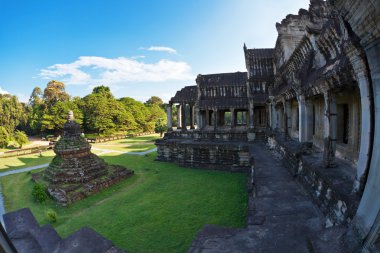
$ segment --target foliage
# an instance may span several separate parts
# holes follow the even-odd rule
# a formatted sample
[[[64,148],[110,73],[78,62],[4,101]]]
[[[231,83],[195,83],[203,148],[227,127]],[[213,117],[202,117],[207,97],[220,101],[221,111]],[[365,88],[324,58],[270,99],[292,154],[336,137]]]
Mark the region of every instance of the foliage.
[[[163,104],[163,100],[160,98],[156,96],[153,96],[145,102],[145,105],[149,106],[153,105],[157,105],[161,107]]]
[[[42,95],[43,95],[42,91],[40,87],[35,87],[33,90],[31,95],[29,99],[29,104],[31,107],[42,104]]]
[[[134,129],[132,128],[133,130],[137,130],[139,129],[145,131],[145,127],[147,123],[147,118],[149,115],[149,109],[142,103],[132,98],[126,97],[124,97],[119,100],[124,106],[126,110],[126,111],[130,112],[133,116],[136,124],[134,125]]]
[[[163,132],[165,132],[167,127],[167,125],[164,119],[160,118],[156,121],[155,126],[155,131],[156,133],[160,133],[160,137],[162,137]]]
[[[45,101],[45,102],[49,108],[50,107],[54,105],[54,104],[60,101],[65,101],[69,100],[69,96],[66,92],[64,83],[57,81],[53,80],[48,83],[46,89],[45,87],[43,97]]]
[[[4,148],[7,147],[9,140],[9,134],[6,128],[2,126],[0,126],[0,148]]]
[[[83,116],[81,111],[78,107],[73,101],[68,100],[66,101],[59,101],[57,102],[46,111],[42,118],[41,125],[41,130],[44,131],[50,131],[48,130],[54,131],[59,133],[63,131],[63,126],[67,120],[67,115],[70,110],[74,111],[75,119],[78,123],[82,123]]]
[[[147,108],[149,109],[149,114],[147,120],[148,124],[145,126],[144,131],[149,132],[153,131],[156,123],[159,120],[157,119],[162,119],[166,120],[166,114],[163,110],[163,109],[159,107],[160,106],[153,104],[155,105],[151,105]]]
[[[48,197],[47,192],[46,186],[44,184],[40,183],[36,183],[33,187],[32,192],[33,199],[38,203],[42,203],[46,201]]]
[[[160,118],[166,119],[165,111],[162,108],[166,106],[160,97],[152,96],[145,104],[128,97],[117,99],[113,96],[109,87],[105,86],[98,86],[93,89],[92,93],[82,98],[78,97],[71,97],[66,93],[64,83],[53,80],[49,82],[42,93],[41,88],[35,87],[30,97],[29,102],[20,116],[18,121],[13,124],[10,133],[12,134],[14,130],[21,122],[21,117],[24,113],[25,119],[23,125],[19,129],[26,131],[29,134],[53,134],[58,135],[62,133],[63,126],[67,119],[67,113],[70,109],[73,111],[77,122],[82,125],[85,133],[95,133],[98,135],[109,135],[118,132],[150,132],[154,130],[156,122]],[[5,122],[4,125],[10,125]]]
[[[23,144],[29,143],[28,142],[28,138],[26,134],[22,131],[16,130],[14,134],[14,137],[13,137],[16,142],[20,145],[20,148],[22,148]]]
[[[52,209],[48,209],[45,213],[46,219],[51,223],[55,223],[57,221],[58,217],[57,213]]]
[[[26,111],[24,105],[18,101],[17,97],[7,94],[0,94],[0,126],[2,126],[7,129],[7,134],[12,135],[15,130],[17,126],[24,124],[26,123],[27,117]]]
[[[100,134],[112,133],[118,131],[126,131],[135,129],[137,126],[137,124],[132,113],[119,101],[114,98],[110,91],[108,87],[100,86],[94,88],[92,94],[88,95],[83,98],[84,104],[82,108],[84,116],[84,127],[86,131],[92,132],[96,132]]]

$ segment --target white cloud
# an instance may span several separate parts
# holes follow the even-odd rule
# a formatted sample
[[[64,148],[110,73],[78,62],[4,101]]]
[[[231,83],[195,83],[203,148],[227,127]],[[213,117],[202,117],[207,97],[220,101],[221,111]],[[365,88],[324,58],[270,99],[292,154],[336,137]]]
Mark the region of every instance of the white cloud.
[[[165,52],[173,54],[177,54],[177,51],[174,49],[169,47],[161,46],[152,46],[148,48],[140,48],[142,49],[150,51],[156,51]]]
[[[194,76],[191,72],[191,67],[185,62],[162,59],[154,63],[145,63],[140,60],[142,59],[120,57],[116,58],[108,58],[93,56],[81,56],[75,62],[64,64],[56,64],[40,70],[39,76],[45,79],[58,79],[68,84],[105,84],[109,85],[114,84],[120,84],[128,82],[162,82],[174,80],[182,81],[189,80],[193,80]]]
[[[7,92],[7,91],[2,89],[0,85],[0,94],[9,94],[9,92]]]

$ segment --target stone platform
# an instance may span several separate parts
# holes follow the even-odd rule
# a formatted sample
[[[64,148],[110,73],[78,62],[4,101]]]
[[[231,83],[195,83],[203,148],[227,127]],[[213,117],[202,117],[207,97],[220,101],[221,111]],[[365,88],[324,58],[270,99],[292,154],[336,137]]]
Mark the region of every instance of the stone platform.
[[[164,139],[156,141],[157,151],[157,160],[160,161],[174,162],[182,166],[197,168],[202,168],[240,172],[248,171],[249,163],[249,152],[247,143],[239,141],[222,141],[218,140],[208,141],[204,141],[201,139]]]
[[[254,165],[251,171],[249,191],[248,216],[247,227],[242,229],[226,228],[211,225],[207,225],[197,233],[189,252],[193,253],[232,252],[303,252],[347,252],[341,239],[347,228],[343,226],[325,230],[326,219],[310,198],[306,190],[294,178],[280,160],[276,159],[266,147],[265,143],[258,142],[249,146],[250,157],[254,157]],[[334,251],[322,251],[327,248]],[[332,233],[334,237],[330,238]]]

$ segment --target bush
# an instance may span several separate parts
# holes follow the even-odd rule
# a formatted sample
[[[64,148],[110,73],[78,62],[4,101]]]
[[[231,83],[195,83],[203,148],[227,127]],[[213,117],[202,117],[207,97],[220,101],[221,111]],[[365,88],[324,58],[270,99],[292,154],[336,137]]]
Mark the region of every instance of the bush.
[[[32,195],[35,201],[39,203],[43,203],[48,198],[46,186],[40,183],[36,183],[33,188],[32,193]]]
[[[55,223],[57,220],[57,214],[54,210],[50,209],[48,209],[45,213],[45,215],[47,219],[50,223]]]

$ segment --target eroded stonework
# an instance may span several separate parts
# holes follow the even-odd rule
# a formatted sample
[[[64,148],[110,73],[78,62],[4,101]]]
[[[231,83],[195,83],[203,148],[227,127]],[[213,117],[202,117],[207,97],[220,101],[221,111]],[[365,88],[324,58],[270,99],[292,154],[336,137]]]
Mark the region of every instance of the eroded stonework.
[[[118,165],[110,165],[96,155],[91,152],[91,145],[81,135],[80,126],[74,119],[72,112],[70,112],[68,119],[64,126],[64,132],[61,138],[56,144],[54,148],[56,155],[48,167],[43,173],[43,179],[48,182],[48,192],[60,205],[67,205],[82,199],[107,187],[123,179],[133,175],[133,171]]]

